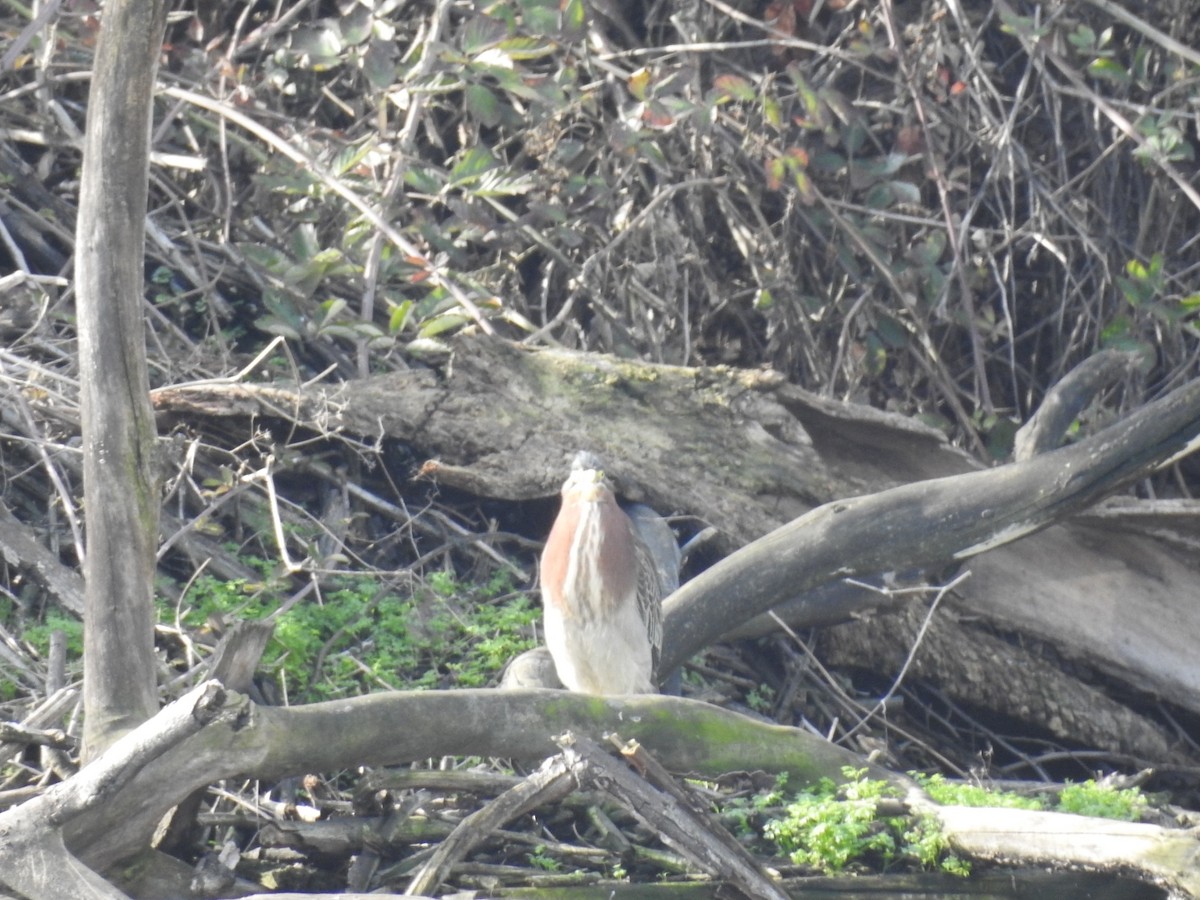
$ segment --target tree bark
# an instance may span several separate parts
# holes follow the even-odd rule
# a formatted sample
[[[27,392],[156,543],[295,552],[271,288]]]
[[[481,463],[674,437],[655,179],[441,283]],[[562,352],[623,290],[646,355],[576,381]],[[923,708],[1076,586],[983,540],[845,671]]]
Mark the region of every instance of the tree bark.
[[[1135,412],[1126,419],[1077,444],[1002,467],[908,484],[868,496],[835,501],[791,522],[727,558],[677,591],[666,606],[662,663],[667,670],[757,613],[766,611],[782,599],[844,577],[858,577],[913,568],[936,567],[975,556],[1041,530],[1082,510],[1192,449],[1200,430],[1200,384],[1198,380]]]
[[[85,138],[76,247],[77,296],[87,548],[85,563],[86,603],[84,647],[85,757],[92,756],[158,709],[153,641],[153,583],[160,502],[155,452],[156,431],[150,400],[142,318],[144,242],[152,94],[165,25],[164,0],[113,0],[105,6],[96,53]]]

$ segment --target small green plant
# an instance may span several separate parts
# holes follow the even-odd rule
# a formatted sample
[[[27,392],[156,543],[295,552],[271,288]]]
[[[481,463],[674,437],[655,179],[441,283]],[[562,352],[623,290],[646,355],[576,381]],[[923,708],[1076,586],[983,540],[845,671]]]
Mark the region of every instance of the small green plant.
[[[1099,784],[1094,779],[1079,784],[1067,783],[1060,792],[1058,800],[1060,811],[1074,814],[1129,821],[1137,821],[1148,806],[1146,799],[1137,788],[1121,789]]]
[[[55,631],[62,631],[66,637],[68,659],[81,659],[83,648],[83,622],[77,618],[50,611],[41,623],[29,626],[23,631],[23,638],[36,649],[38,653],[44,656],[48,653],[51,633]]]
[[[918,773],[911,773],[934,801],[940,804],[977,807],[996,807],[1041,810],[1053,806],[1056,811],[1096,817],[1133,821],[1139,819],[1148,802],[1137,788],[1119,789],[1100,784],[1092,780],[1076,784],[1068,783],[1059,791],[1056,804],[1049,804],[1042,797],[1028,796],[1006,791],[992,790],[976,785],[947,783],[941,775],[926,776]]]
[[[546,845],[540,844],[535,846],[534,850],[528,855],[529,863],[534,867],[546,871],[559,871],[561,868],[561,863],[556,859],[546,855]]]
[[[776,775],[775,782],[773,789],[755,794],[751,804],[760,811],[783,802],[788,779],[787,772],[782,772]]]
[[[19,633],[24,643],[39,657],[44,660],[48,656],[52,633],[59,630],[65,635],[67,664],[76,668],[82,656],[83,636],[82,622],[55,609],[47,609],[38,620],[31,619],[14,600],[7,597],[0,597],[0,626],[8,629],[10,633]],[[24,666],[10,668],[6,666],[5,671],[13,676],[0,678],[0,701],[8,701],[27,694],[30,685],[36,683],[36,678],[31,669]]]
[[[771,710],[775,696],[775,691],[770,685],[760,684],[748,693],[746,697],[746,701],[750,708],[760,713],[767,713]]]
[[[839,872],[852,862],[873,860],[884,865],[903,860],[926,868],[938,866],[946,871],[963,874],[967,864],[953,856],[945,856],[946,845],[935,820],[929,817],[879,816],[880,802],[898,797],[899,793],[885,781],[866,779],[865,771],[848,767],[842,770],[847,782],[840,786],[825,778],[813,789],[801,792],[787,805],[784,817],[767,822],[763,834],[775,843],[795,864],[808,866],[832,873]]]
[[[942,775],[925,776],[919,773],[911,773],[933,800],[939,804],[975,807],[996,807],[1041,810],[1045,808],[1045,804],[1039,797],[1023,795],[1011,792],[987,789],[981,786],[969,784],[947,783]]]
[[[940,825],[934,817],[924,814],[914,817],[911,826],[903,832],[905,854],[914,858],[923,869],[931,870],[938,868],[947,873],[964,877],[970,875],[971,867],[969,862],[948,852],[949,847]]]
[[[767,790],[759,791],[749,796],[739,796],[728,799],[720,810],[722,820],[740,837],[757,837],[760,830],[754,823],[762,820],[765,815],[769,815],[772,808],[778,807],[786,801],[785,790],[787,779],[787,773],[780,773],[776,776],[774,788]]]
[[[539,610],[527,594],[513,591],[509,577],[501,575],[482,585],[463,585],[446,573],[435,573],[413,591],[401,593],[388,590],[376,577],[358,576],[335,579],[318,601],[297,604],[277,618],[274,636],[264,653],[262,664],[286,684],[290,699],[309,701],[356,695],[384,686],[399,688],[469,687],[484,685],[497,676],[505,661],[533,645],[532,627]],[[275,611],[282,601],[284,585],[268,582],[250,584],[201,576],[191,586],[178,615],[173,607],[161,609],[162,619],[199,630],[212,615],[246,619],[260,618]]]

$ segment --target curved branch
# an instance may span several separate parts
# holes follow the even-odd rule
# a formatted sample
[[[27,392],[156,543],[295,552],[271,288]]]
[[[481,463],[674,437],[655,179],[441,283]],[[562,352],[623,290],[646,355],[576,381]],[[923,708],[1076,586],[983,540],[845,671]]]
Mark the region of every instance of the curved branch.
[[[1198,380],[1135,412],[1125,420],[1073,446],[993,469],[909,484],[867,496],[825,504],[734,553],[681,588],[665,603],[664,642],[661,665],[666,672],[753,616],[820,585],[842,578],[941,565],[970,557],[1047,527],[1194,449],[1200,442],[1200,384]]]
[[[809,784],[825,777],[841,780],[844,766],[862,767],[862,758],[806,731],[765,723],[697,701],[646,695],[606,699],[559,690],[479,690],[392,692],[290,708],[258,706],[232,691],[223,695],[225,709],[208,728],[146,764],[99,808],[90,808],[64,825],[67,846],[89,865],[102,869],[142,849],[163,815],[194,790],[234,775],[265,778],[358,766],[398,764],[446,755],[495,757],[539,761],[558,752],[553,738],[566,731],[596,735],[616,731],[649,747],[670,770],[710,775],[749,769],[789,773],[791,784]],[[880,767],[869,766],[872,778],[896,779]],[[158,716],[129,737],[157,726]]]

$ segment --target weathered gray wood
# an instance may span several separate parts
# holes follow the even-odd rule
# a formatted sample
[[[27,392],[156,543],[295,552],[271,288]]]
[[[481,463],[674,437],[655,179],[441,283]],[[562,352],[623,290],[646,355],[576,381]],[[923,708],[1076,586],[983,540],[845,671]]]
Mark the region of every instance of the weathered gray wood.
[[[160,505],[155,423],[150,403],[142,317],[144,240],[152,94],[165,25],[164,0],[113,0],[104,7],[89,98],[76,243],[76,266],[87,553],[85,563],[86,607],[84,643],[85,757],[93,754],[153,714],[158,706],[153,639],[154,614],[152,601]]]
[[[1097,393],[1121,376],[1133,371],[1139,362],[1139,354],[1114,350],[1105,350],[1093,355],[1072,370],[1046,393],[1038,410],[1016,433],[1014,445],[1014,459],[1023,461],[1061,445],[1069,427]]]
[[[827,624],[881,604],[881,595],[845,586],[842,575],[939,565],[974,545],[976,553],[1006,531],[1008,541],[970,558],[972,576],[959,592],[969,612],[1052,641],[1065,654],[1200,711],[1200,673],[1191,636],[1200,632],[1197,559],[1149,536],[1059,522],[1180,452],[1200,427],[1200,388],[1191,384],[1088,442],[1023,464],[984,470],[930,429],[892,414],[814,396],[768,373],[656,366],[573,352],[525,350],[497,340],[463,338],[437,363],[331,390],[224,384],[183,385],[155,392],[155,405],[167,415],[274,415],[313,426],[402,439],[430,458],[427,476],[484,496],[518,499],[553,496],[573,450],[583,447],[603,452],[622,492],[665,513],[683,512],[710,522],[720,534],[719,548],[734,550],[827,502],[841,503],[793,525],[776,538],[688,586],[667,604],[671,611],[696,601],[691,612],[670,612],[666,640],[674,662],[773,605],[798,625]],[[948,684],[969,676],[947,657],[940,661]],[[899,485],[900,493],[860,497]],[[1038,711],[1023,706],[1019,714],[1037,719]],[[1044,527],[1035,539],[1015,540]],[[774,623],[755,622],[759,634]]]
[[[63,565],[59,558],[39,541],[32,530],[17,519],[7,508],[0,504],[0,555],[9,566],[32,571],[59,605],[78,616],[82,616],[85,604],[85,591],[84,582],[77,572]]]
[[[211,727],[141,766],[132,780],[100,806],[88,808],[65,825],[68,848],[88,864],[101,870],[143,848],[163,814],[192,791],[233,775],[266,778],[350,767],[397,764],[444,755],[499,757],[538,761],[556,752],[554,737],[566,731],[598,735],[614,731],[647,745],[670,770],[711,776],[738,769],[788,771],[791,785],[811,784],[823,777],[841,780],[843,766],[864,766],[862,758],[805,731],[765,723],[697,701],[651,695],[605,698],[548,690],[476,690],[392,692],[290,708],[256,706],[237,694],[205,694],[202,686],[166,709],[175,716],[207,699],[225,703],[222,711],[206,701],[204,716],[216,715]],[[868,766],[871,778],[893,778],[883,768]],[[156,735],[160,716],[143,726],[148,737]]]
[[[105,753],[68,780],[49,787],[43,794],[0,814],[0,832],[5,836],[0,846],[0,882],[29,897],[51,900],[95,897],[116,900],[125,896],[89,867],[81,865],[72,848],[65,845],[64,834],[72,823],[93,813],[103,816],[106,805],[127,794],[144,769],[208,725],[222,710],[226,695],[216,683],[207,683],[111,744]]]
[[[771,395],[782,379],[775,373],[724,368],[698,369],[648,364],[600,355],[554,350],[530,350],[498,339],[466,338],[455,342],[453,359],[437,369],[419,367],[346,384],[343,388],[294,391],[279,387],[210,383],[163,388],[154,392],[155,407],[179,416],[272,415],[365,436],[386,435],[411,442],[432,460],[425,474],[450,485],[494,497],[519,500],[556,495],[575,451],[586,448],[600,455],[623,494],[665,512],[675,509],[701,512],[720,529],[722,546],[729,551],[764,533],[829,498],[860,492],[863,485],[837,476],[817,454],[796,418]],[[770,494],[770,509],[745,499]]]
[[[999,808],[929,807],[929,811],[940,821],[953,850],[975,858],[996,861],[1080,867],[1089,870],[1138,873],[1148,880],[1171,889],[1171,896],[1200,897],[1200,843],[1191,831],[1162,828],[1156,825],[1103,819],[1051,812]]]
[[[22,807],[0,814],[0,830],[39,842],[58,856],[29,853],[36,862],[53,858],[78,868],[78,888],[94,877],[68,855],[100,869],[141,850],[161,815],[189,791],[232,775],[268,778],[304,772],[334,770],[353,764],[384,765],[444,754],[545,758],[555,736],[569,729],[589,735],[614,730],[649,747],[670,770],[712,774],[742,768],[792,772],[791,785],[809,783],[822,776],[841,778],[840,766],[862,764],[860,759],[803,730],[770,725],[698,702],[666,697],[599,698],[556,691],[510,691],[392,692],[295,708],[261,708],[213,683],[202,684],[116,744],[91,767]],[[1196,873],[1200,844],[1188,830],[1040,812],[936,806],[909,781],[867,764],[869,778],[885,777],[907,790],[911,805],[940,819],[952,846],[961,852],[1009,861],[1129,867],[1195,897],[1200,894]],[[96,880],[97,896],[119,897]],[[438,722],[439,728],[410,728],[416,722]],[[64,850],[59,842],[59,826],[66,838]]]
[[[1200,439],[1200,380],[1138,410],[1128,418],[1075,445],[1006,466],[905,485],[868,496],[835,501],[785,525],[729,557],[684,586],[667,601],[662,666],[667,670],[747,619],[796,594],[840,578],[945,564],[949,560],[967,559],[1040,530],[1081,510],[1193,448]]]

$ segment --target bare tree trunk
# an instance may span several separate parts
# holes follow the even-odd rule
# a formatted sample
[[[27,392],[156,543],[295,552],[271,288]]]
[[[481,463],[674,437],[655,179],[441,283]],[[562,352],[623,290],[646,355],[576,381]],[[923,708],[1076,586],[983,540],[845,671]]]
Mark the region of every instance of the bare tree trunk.
[[[85,504],[87,528],[85,637],[84,642],[85,756],[92,756],[153,714],[158,709],[154,658],[152,592],[160,501],[154,453],[156,433],[150,401],[142,321],[144,245],[151,104],[155,74],[165,26],[165,4],[160,0],[113,0],[105,6],[95,61],[84,148],[76,260]]]

